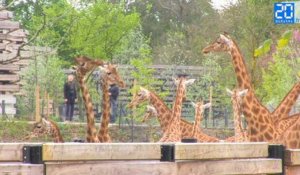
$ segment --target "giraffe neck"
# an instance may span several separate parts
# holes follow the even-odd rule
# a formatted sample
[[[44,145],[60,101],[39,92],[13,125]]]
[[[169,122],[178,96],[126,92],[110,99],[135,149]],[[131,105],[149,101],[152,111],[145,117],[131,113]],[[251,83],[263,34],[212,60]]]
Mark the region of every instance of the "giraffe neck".
[[[195,111],[195,122],[193,128],[192,136],[194,137],[195,136],[197,132],[201,132],[200,126],[200,122],[202,117],[202,111],[203,110],[199,109],[199,107],[195,107],[197,108]]]
[[[234,119],[234,124],[235,138],[239,138],[239,137],[244,135],[244,133],[242,125],[241,117],[242,113],[241,111],[240,104],[237,100],[238,99],[233,99],[232,101],[233,109],[234,113],[233,111]]]
[[[102,117],[100,131],[99,129],[98,135],[100,142],[111,142],[111,137],[110,139],[108,127],[110,119],[110,102],[109,89],[107,81],[107,77],[102,77],[102,80],[101,85],[103,93],[102,94],[102,101],[103,99],[102,106]]]
[[[231,48],[230,54],[232,58],[233,66],[234,64],[234,69],[236,74],[238,85],[240,89],[248,89],[248,91],[252,90],[251,81],[244,59],[237,45],[235,43],[232,49]]]
[[[183,98],[185,91],[184,82],[183,78],[182,80],[181,78],[177,88],[176,97],[173,106],[171,119],[170,123],[166,132],[163,136],[160,141],[165,142],[177,142],[181,140],[181,128],[180,128],[182,104]]]
[[[300,81],[293,86],[293,87],[281,102],[278,106],[272,113],[272,117],[274,122],[280,120],[281,120],[288,116],[290,112],[292,107],[296,102],[300,93]]]
[[[247,128],[249,136],[250,141],[274,141],[274,140],[278,135],[277,129],[275,127],[270,115],[269,111],[263,106],[262,106],[252,93],[248,93],[244,98],[242,106],[242,112],[244,115],[246,119],[248,126]]]
[[[56,143],[64,143],[64,140],[57,125],[52,121],[49,120],[50,124],[51,122],[51,126],[53,141]]]
[[[155,93],[151,92],[150,93],[150,103],[157,111],[157,116],[160,123],[161,128],[163,132],[164,133],[165,133],[168,127],[169,123],[171,119],[171,116],[172,112],[160,98]]]
[[[82,92],[82,96],[83,98],[86,111],[87,123],[87,141],[90,142],[99,142],[97,135],[97,131],[95,127],[94,114],[92,101],[89,93],[87,88],[85,84],[84,78],[79,78],[79,82],[80,88]]]

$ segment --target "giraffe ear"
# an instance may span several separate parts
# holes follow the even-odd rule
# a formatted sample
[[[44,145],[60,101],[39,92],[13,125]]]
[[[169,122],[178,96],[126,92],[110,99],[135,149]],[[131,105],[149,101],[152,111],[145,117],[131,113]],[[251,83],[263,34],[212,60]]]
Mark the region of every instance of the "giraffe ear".
[[[196,104],[193,102],[191,102],[192,106],[195,108],[196,108]]]
[[[194,83],[196,79],[190,79],[186,81],[185,82],[186,87],[188,85],[190,85]]]
[[[231,96],[233,93],[230,89],[226,88],[226,91],[229,96]]]
[[[147,88],[140,87],[140,93],[141,91],[144,95],[145,93],[145,96],[149,96],[150,92],[149,94],[149,90],[145,89]]]
[[[232,42],[229,38],[222,34],[220,34],[220,37],[223,42],[224,40],[224,44],[225,42],[228,46],[232,46]]]
[[[205,103],[207,104],[203,105],[203,109],[206,109],[211,107],[213,105],[210,103]]]
[[[248,89],[245,89],[241,91],[238,93],[239,94],[237,95],[242,97],[246,95],[248,91]]]

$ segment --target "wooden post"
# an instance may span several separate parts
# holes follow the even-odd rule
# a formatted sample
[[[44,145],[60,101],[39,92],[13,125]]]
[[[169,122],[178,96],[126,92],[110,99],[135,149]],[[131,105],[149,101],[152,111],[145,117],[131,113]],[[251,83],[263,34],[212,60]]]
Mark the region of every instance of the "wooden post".
[[[5,100],[2,100],[1,109],[2,107],[2,116],[6,115],[5,114]]]
[[[212,101],[213,92],[213,88],[214,87],[210,86],[209,101],[211,104],[211,106],[209,108],[209,120],[213,121],[212,106],[213,106]]]
[[[41,121],[40,110],[40,94],[39,90],[40,92],[40,88],[37,84],[36,89],[36,93],[35,91],[36,99],[36,108],[35,112],[36,112],[35,116],[35,120],[36,122],[40,122]]]
[[[49,95],[46,91],[47,100],[46,105],[47,103],[47,110],[46,114],[47,120],[49,118],[50,110],[49,97]]]

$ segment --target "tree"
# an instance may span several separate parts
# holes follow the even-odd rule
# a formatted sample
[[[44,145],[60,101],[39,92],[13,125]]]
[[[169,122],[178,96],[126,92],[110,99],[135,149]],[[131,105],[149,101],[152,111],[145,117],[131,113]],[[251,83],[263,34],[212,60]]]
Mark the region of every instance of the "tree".
[[[122,40],[136,28],[138,27],[139,23],[139,15],[133,12],[128,14],[124,13],[124,9],[122,5],[109,3],[105,1],[100,1],[92,6],[82,10],[79,14],[79,19],[71,30],[71,34],[69,42],[72,48],[78,52],[75,54],[82,54],[91,56],[99,58],[112,60],[114,56],[119,50],[121,47]]]

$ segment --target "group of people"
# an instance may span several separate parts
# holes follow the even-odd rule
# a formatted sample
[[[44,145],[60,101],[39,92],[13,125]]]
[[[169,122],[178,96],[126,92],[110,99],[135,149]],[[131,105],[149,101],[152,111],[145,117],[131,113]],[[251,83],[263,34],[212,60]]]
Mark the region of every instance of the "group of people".
[[[77,92],[76,83],[72,74],[71,74],[67,76],[67,80],[65,84],[64,85],[64,92],[65,112],[65,121],[72,121],[73,119],[74,111],[74,107],[75,103],[77,100]],[[118,104],[117,106],[117,101],[119,94],[119,87],[115,84],[111,84],[110,87],[109,91],[110,95],[111,110],[110,123],[115,123],[117,115],[117,110]]]

